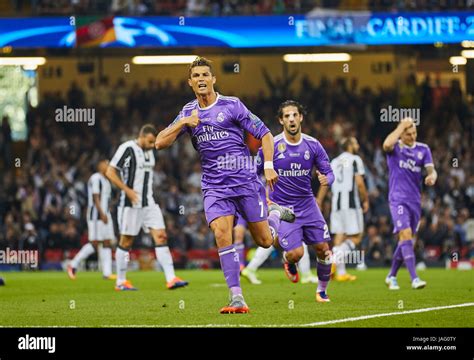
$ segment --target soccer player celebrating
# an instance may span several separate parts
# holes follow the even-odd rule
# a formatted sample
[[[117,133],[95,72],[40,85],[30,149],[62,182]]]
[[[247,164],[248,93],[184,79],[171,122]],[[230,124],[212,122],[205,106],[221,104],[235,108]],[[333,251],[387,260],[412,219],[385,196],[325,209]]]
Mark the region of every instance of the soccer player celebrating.
[[[433,186],[437,179],[437,173],[434,166],[430,149],[425,143],[416,142],[417,130],[412,119],[406,118],[401,121],[395,130],[388,135],[383,144],[383,149],[386,153],[387,162],[389,173],[389,203],[394,226],[394,233],[398,233],[398,245],[393,255],[391,270],[385,281],[390,290],[398,290],[399,288],[396,277],[399,268],[404,261],[410,274],[413,289],[420,289],[425,287],[426,283],[417,276],[415,268],[414,237],[419,223],[421,211],[421,196],[420,191],[422,179],[422,169],[426,167],[427,175],[424,180],[425,185]]]
[[[126,278],[126,272],[129,260],[129,251],[133,244],[134,237],[139,234],[141,228],[150,233],[154,241],[156,257],[164,272],[168,289],[174,289],[186,286],[188,282],[184,281],[175,275],[172,257],[168,246],[163,216],[159,205],[155,203],[153,196],[153,169],[155,165],[153,150],[157,132],[153,125],[147,124],[141,128],[137,139],[127,141],[120,145],[112,159],[106,173],[111,182],[121,190],[120,203],[118,209],[118,222],[120,230],[120,240],[116,252],[117,277],[115,290],[119,291],[138,290]],[[120,176],[116,171],[120,171]]]
[[[334,258],[333,267],[337,268],[333,272],[335,281],[355,281],[357,277],[346,272],[346,259],[348,254],[352,252],[361,241],[364,227],[363,214],[367,212],[369,208],[369,204],[367,192],[363,177],[365,173],[364,166],[361,158],[357,154],[359,147],[359,143],[355,137],[349,137],[340,142],[344,152],[331,161],[331,166],[335,175],[335,180],[331,187],[332,195],[332,203],[330,219],[331,234],[335,234],[333,241],[333,250]],[[328,187],[320,187],[318,194],[318,203],[321,204]]]
[[[269,199],[294,210],[297,220],[293,223],[282,223],[278,232],[279,245],[284,251],[283,256],[285,273],[292,282],[298,282],[299,277],[297,263],[304,255],[303,242],[314,247],[317,255],[317,273],[319,281],[316,292],[316,302],[330,302],[326,291],[331,272],[331,253],[328,242],[330,241],[329,229],[317,203],[311,187],[312,170],[316,168],[316,173],[321,186],[329,186],[334,182],[334,177],[327,154],[318,140],[301,132],[301,126],[304,116],[304,107],[296,101],[288,100],[281,104],[278,111],[278,119],[283,128],[283,132],[275,137],[275,145],[274,165],[280,180],[274,185],[274,191],[269,193]],[[257,160],[261,155],[260,151]]]
[[[186,104],[172,124],[158,134],[155,145],[157,149],[168,148],[182,134],[187,133],[191,136],[193,145],[200,155],[202,171],[202,188],[206,219],[215,236],[222,269],[231,295],[230,304],[221,309],[221,313],[248,313],[249,309],[243,298],[240,282],[240,269],[239,256],[234,246],[232,233],[236,214],[240,213],[245,221],[252,236],[257,245],[267,248],[271,246],[277,235],[280,220],[294,221],[294,214],[289,210],[274,204],[267,209],[265,190],[257,177],[254,167],[249,164],[250,152],[244,141],[244,130],[248,131],[255,137],[262,140],[265,179],[272,189],[278,178],[273,166],[273,138],[269,130],[259,118],[250,112],[238,98],[225,96],[215,92],[214,87],[216,79],[212,72],[211,62],[199,56],[190,66],[188,83],[196,95],[196,99]]]
[[[109,205],[111,194],[111,185],[105,175],[108,165],[108,160],[101,160],[96,167],[98,171],[91,176],[88,182],[88,199],[87,218],[89,243],[83,246],[71,262],[67,269],[67,272],[70,279],[74,280],[76,277],[77,268],[80,262],[88,257],[95,252],[98,252],[100,260],[104,279],[108,279],[112,280],[116,278],[112,273],[112,255],[111,242],[115,237],[112,218],[109,209]],[[99,248],[99,242],[103,245]]]

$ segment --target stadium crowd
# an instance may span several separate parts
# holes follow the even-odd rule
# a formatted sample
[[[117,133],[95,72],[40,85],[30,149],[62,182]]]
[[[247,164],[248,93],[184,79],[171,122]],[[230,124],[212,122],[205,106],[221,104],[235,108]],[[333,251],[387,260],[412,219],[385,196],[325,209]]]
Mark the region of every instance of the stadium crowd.
[[[360,154],[366,166],[366,181],[370,197],[370,210],[366,216],[366,233],[363,240],[367,264],[389,265],[395,243],[387,200],[387,167],[381,144],[386,135],[396,124],[381,121],[380,110],[390,105],[405,108],[420,108],[419,140],[431,146],[439,178],[435,188],[424,189],[422,203],[423,212],[419,233],[419,256],[440,262],[464,246],[467,251],[463,256],[474,258],[474,243],[467,238],[467,220],[474,217],[474,179],[472,149],[474,122],[474,103],[466,98],[456,81],[446,88],[428,77],[419,85],[411,75],[400,88],[360,89],[355,79],[348,82],[341,78],[332,81],[323,78],[319,84],[315,84],[305,77],[295,77],[301,84],[301,93],[290,91],[290,83],[266,76],[271,95],[258,94],[241,98],[247,107],[264,120],[274,135],[282,131],[275,117],[279,102],[289,98],[296,99],[307,106],[308,113],[304,122],[303,131],[319,139],[332,159],[339,153],[338,142],[345,136],[356,135],[361,146]],[[65,250],[77,248],[87,241],[86,210],[88,177],[95,171],[93,167],[101,157],[110,158],[120,143],[134,137],[143,123],[154,123],[159,130],[168,125],[186,102],[194,97],[184,80],[178,87],[166,81],[150,79],[146,87],[122,79],[111,85],[106,77],[97,83],[92,78],[84,89],[73,82],[65,93],[46,93],[36,108],[30,108],[26,117],[29,131],[26,157],[18,160],[12,152],[11,130],[6,117],[2,119],[0,168],[3,174],[0,180],[0,248],[39,249],[42,254],[45,249],[59,248]],[[214,247],[214,239],[205,222],[200,186],[200,167],[198,157],[186,135],[175,146],[157,153],[154,175],[154,194],[164,213],[171,247],[185,251],[191,249],[208,249]],[[55,122],[54,112],[65,105],[72,107],[92,107],[96,109],[96,124]],[[142,235],[135,244],[137,248],[151,246],[150,238]],[[330,201],[327,197],[323,207],[324,216],[329,219]],[[422,247],[436,247],[438,251],[430,255]],[[315,180],[314,191],[319,186]],[[118,197],[115,192],[115,205]]]
[[[411,11],[426,10],[431,11],[454,10],[466,10],[474,8],[474,0],[399,0],[395,1],[385,0],[366,0],[362,1],[346,0],[217,0],[72,0],[11,0],[13,10],[17,13],[21,13],[25,11],[30,11],[35,15],[94,15],[99,14],[140,16],[145,15],[227,16],[232,15],[256,15],[303,14],[315,8],[350,10],[393,11]]]

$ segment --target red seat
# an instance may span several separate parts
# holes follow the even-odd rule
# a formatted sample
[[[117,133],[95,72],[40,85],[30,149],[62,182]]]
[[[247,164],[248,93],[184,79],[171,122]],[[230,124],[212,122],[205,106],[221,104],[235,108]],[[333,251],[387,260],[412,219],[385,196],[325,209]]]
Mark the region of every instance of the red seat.
[[[437,260],[441,254],[441,248],[440,246],[436,246],[430,245],[432,246],[426,246],[424,252],[425,250],[425,255],[427,259],[432,260]]]
[[[63,259],[63,251],[60,249],[47,249],[45,252],[44,256],[46,261],[49,262],[61,262]]]

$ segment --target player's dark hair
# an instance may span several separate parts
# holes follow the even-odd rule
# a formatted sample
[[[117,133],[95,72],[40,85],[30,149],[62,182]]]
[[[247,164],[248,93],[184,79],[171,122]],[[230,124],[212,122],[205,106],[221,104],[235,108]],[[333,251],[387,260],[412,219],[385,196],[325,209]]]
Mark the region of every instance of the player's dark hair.
[[[212,65],[212,61],[203,57],[199,57],[199,56],[190,64],[189,69],[189,79],[191,76],[192,70],[194,67],[201,66],[205,66],[209,67],[211,74],[213,73]]]
[[[352,142],[352,137],[345,137],[347,138],[343,138],[340,142],[340,147],[341,147],[343,151],[347,151],[349,147]]]
[[[139,135],[141,136],[145,136],[149,134],[153,134],[155,136],[159,135],[158,134],[158,132],[154,125],[150,124],[146,124],[141,127]]]
[[[306,115],[306,108],[300,103],[294,100],[287,100],[280,104],[278,111],[278,117],[280,120],[283,116],[283,110],[285,107],[292,106],[296,107],[298,110],[298,112],[304,116]]]

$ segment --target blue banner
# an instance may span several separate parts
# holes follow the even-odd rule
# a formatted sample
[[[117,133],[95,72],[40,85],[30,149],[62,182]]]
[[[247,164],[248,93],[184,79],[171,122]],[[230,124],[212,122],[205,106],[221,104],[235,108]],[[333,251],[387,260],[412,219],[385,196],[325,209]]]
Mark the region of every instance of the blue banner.
[[[103,47],[155,47],[159,48],[206,47],[252,48],[336,45],[378,45],[401,44],[431,44],[437,42],[458,43],[464,40],[474,40],[474,12],[432,12],[387,13],[353,12],[322,11],[301,15],[287,16],[215,17],[116,17],[112,20],[116,40],[99,45]],[[0,46],[25,47],[75,47],[75,27],[70,25],[70,18],[27,18],[25,19],[0,19]]]

